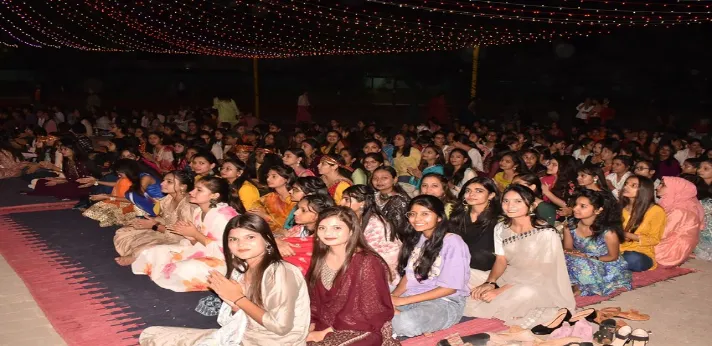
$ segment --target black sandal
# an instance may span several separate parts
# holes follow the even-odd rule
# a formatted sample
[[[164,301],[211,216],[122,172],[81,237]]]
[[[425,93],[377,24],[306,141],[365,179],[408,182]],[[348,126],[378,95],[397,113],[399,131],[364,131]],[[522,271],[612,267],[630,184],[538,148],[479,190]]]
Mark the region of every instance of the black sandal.
[[[607,344],[613,341],[616,329],[616,321],[613,319],[607,319],[602,321],[599,325],[599,329],[593,336],[595,341],[601,344]]]

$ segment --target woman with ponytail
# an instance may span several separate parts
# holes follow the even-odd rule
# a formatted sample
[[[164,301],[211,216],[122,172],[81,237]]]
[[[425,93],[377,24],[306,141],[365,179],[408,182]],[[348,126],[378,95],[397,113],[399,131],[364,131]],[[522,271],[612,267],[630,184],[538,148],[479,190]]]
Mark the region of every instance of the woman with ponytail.
[[[160,245],[142,251],[131,266],[134,274],[149,276],[160,287],[177,292],[205,291],[209,288],[206,279],[211,271],[216,270],[224,275],[226,271],[225,259],[222,249],[225,227],[230,219],[239,214],[231,204],[231,196],[229,183],[224,179],[211,176],[207,176],[195,183],[195,188],[189,194],[189,201],[199,207],[194,210],[191,221],[182,220],[175,223],[169,231],[183,237],[178,245]]]

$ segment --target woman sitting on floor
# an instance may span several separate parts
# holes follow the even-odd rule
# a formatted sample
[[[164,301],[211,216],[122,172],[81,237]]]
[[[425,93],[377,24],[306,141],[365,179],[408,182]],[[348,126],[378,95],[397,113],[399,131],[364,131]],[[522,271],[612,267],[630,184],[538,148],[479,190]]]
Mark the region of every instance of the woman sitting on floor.
[[[619,289],[632,290],[632,276],[624,259],[620,254],[620,243],[624,241],[620,209],[614,196],[606,191],[595,191],[587,189],[580,189],[574,197],[573,218],[563,233],[564,237],[563,241],[568,273],[576,295],[587,296],[596,295],[607,296]]]
[[[310,318],[308,289],[304,278],[296,267],[284,261],[277,250],[273,235],[267,223],[259,216],[249,213],[234,218],[227,224],[223,247],[225,258],[231,258],[227,262],[227,276],[215,271],[211,271],[208,281],[209,288],[216,292],[223,301],[218,318],[221,328],[208,330],[172,327],[150,327],[143,331],[139,339],[142,346],[172,345],[236,345],[247,346],[304,345],[309,331]]]
[[[344,190],[343,197],[339,205],[351,208],[357,215],[361,221],[361,227],[367,244],[372,248],[385,260],[389,267],[392,277],[396,278],[398,258],[402,243],[397,234],[392,229],[389,223],[376,204],[373,189],[365,185],[355,185]]]
[[[355,346],[398,345],[392,338],[390,322],[394,315],[394,308],[391,302],[388,284],[389,279],[387,263],[365,243],[358,218],[351,209],[344,207],[333,207],[322,212],[319,217],[313,255],[307,277],[311,302],[311,323],[307,340],[311,346],[351,345]]]
[[[505,219],[495,227],[494,240],[495,263],[490,271],[471,271],[471,285],[472,290],[465,309],[465,316],[484,318],[497,318],[509,325],[517,325],[526,329],[550,320],[560,308],[574,309],[576,305],[567,270],[561,240],[557,232],[544,221],[537,218],[533,206],[535,195],[529,188],[519,185],[511,185],[503,191],[502,206]]]
[[[330,196],[318,195],[310,195],[302,198],[297,205],[297,209],[294,215],[296,225],[286,231],[283,237],[277,237],[277,243],[278,249],[287,262],[294,264],[301,269],[305,275],[311,262],[311,255],[313,251],[313,236],[316,231],[316,223],[320,212],[335,205]]]
[[[655,203],[653,182],[649,179],[638,175],[632,175],[626,181],[622,189],[619,199],[622,209],[623,225],[625,240],[621,245],[622,255],[628,265],[628,269],[634,272],[640,272],[654,269],[658,266],[655,257],[655,246],[659,244],[665,229],[666,221],[665,210]]]
[[[383,166],[376,169],[373,174],[371,182],[374,189],[376,190],[375,195],[375,201],[379,209],[391,226],[391,230],[397,234],[401,234],[407,226],[407,219],[405,216],[409,199],[408,195],[397,181],[396,171],[393,167]]]
[[[700,202],[697,198],[697,188],[691,181],[678,177],[663,177],[661,183],[657,189],[657,195],[660,199],[659,203],[666,213],[666,224],[661,241],[655,248],[655,259],[661,266],[677,266],[685,262],[690,256],[699,242],[700,231],[705,228],[705,212]]]
[[[147,275],[159,286],[176,292],[197,291],[204,291],[208,289],[205,279],[212,270],[225,272],[225,259],[221,249],[225,226],[232,217],[238,215],[234,207],[230,205],[230,193],[229,184],[223,179],[215,177],[204,177],[195,184],[195,189],[190,192],[190,202],[197,205],[192,217],[192,222],[180,221],[176,223],[171,231],[185,237],[178,245],[160,245],[143,250],[132,264],[132,272],[139,275]]]
[[[115,162],[113,166],[113,170],[118,178],[112,190],[111,194],[106,194],[90,195],[89,200],[98,202],[93,205],[83,212],[83,216],[99,222],[100,227],[108,227],[114,225],[122,225],[135,219],[134,205],[125,197],[130,188],[134,185],[140,186],[139,167],[136,161],[128,159],[120,159]]]
[[[161,184],[161,190],[166,196],[158,201],[159,205],[159,215],[154,218],[141,218],[133,220],[129,226],[118,229],[114,237],[114,246],[120,256],[115,259],[119,265],[124,266],[131,265],[139,254],[145,249],[159,245],[178,245],[184,237],[170,231],[178,221],[191,222],[193,217],[193,212],[196,207],[189,202],[188,192],[193,190],[193,178],[191,174],[181,170],[168,173]]]
[[[40,179],[36,182],[34,191],[28,193],[31,195],[36,195],[53,196],[60,199],[79,199],[88,197],[91,191],[90,187],[82,187],[83,185],[78,179],[91,176],[98,178],[100,173],[79,146],[74,141],[63,141],[60,150],[63,158],[62,171],[65,177],[48,178]]]
[[[501,214],[500,192],[496,184],[490,177],[476,177],[465,183],[461,192],[461,203],[457,203],[450,220],[450,224],[452,232],[459,235],[468,246],[470,255],[469,269],[484,271],[491,269],[495,262],[494,245],[494,229],[498,222]]]
[[[401,279],[398,285],[392,293],[391,299],[397,310],[392,322],[394,335],[411,337],[446,329],[460,321],[469,291],[468,287],[470,255],[467,245],[458,234],[448,233],[448,224],[445,217],[444,206],[440,200],[432,196],[424,195],[415,197],[409,204],[407,216],[409,221],[409,226],[399,257],[398,269]]]
[[[29,163],[24,161],[24,158],[18,149],[14,148],[8,140],[0,140],[0,179],[18,177],[22,175],[25,168],[28,167]],[[34,164],[29,166],[35,166]]]
[[[282,234],[284,231],[283,226],[289,214],[296,204],[291,199],[289,191],[296,179],[293,169],[282,164],[278,164],[271,167],[268,172],[266,182],[271,191],[259,199],[253,206],[250,211],[263,217],[268,223],[275,234]]]
[[[223,162],[220,168],[220,176],[225,179],[230,183],[234,198],[236,194],[237,196],[246,210],[250,210],[255,203],[259,200],[260,196],[259,191],[255,185],[251,183],[246,174],[246,165],[238,159],[227,158]]]

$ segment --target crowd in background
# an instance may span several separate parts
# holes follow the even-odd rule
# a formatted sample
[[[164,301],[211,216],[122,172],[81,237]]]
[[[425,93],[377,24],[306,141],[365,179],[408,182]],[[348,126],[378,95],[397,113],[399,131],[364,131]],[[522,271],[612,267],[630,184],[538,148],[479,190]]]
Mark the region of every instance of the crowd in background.
[[[471,124],[441,118],[394,127],[360,121],[354,124],[300,122],[291,128],[278,122],[265,123],[250,114],[241,114],[232,101],[216,99],[212,109],[184,109],[163,114],[147,111],[85,113],[54,108],[0,110],[0,125],[4,130],[0,146],[0,178],[24,178],[30,194],[79,201],[75,208],[104,227],[119,226],[114,238],[117,264],[147,277],[161,287],[178,292],[212,290],[219,298],[212,308],[208,298],[199,310],[218,315],[220,330],[150,327],[141,334],[142,345],[172,345],[178,340],[197,345],[236,339],[244,345],[294,344],[335,345],[348,341],[364,345],[399,343],[393,336],[410,337],[449,328],[464,316],[494,318],[537,332],[545,331],[562,309],[575,310],[574,296],[608,295],[620,289],[631,290],[631,273],[682,264],[692,256],[712,261],[712,149],[703,137],[616,127],[607,100],[600,104],[587,101],[577,107],[576,126],[565,132],[555,123],[545,125],[475,120]],[[308,101],[300,97],[299,120],[309,120]]]

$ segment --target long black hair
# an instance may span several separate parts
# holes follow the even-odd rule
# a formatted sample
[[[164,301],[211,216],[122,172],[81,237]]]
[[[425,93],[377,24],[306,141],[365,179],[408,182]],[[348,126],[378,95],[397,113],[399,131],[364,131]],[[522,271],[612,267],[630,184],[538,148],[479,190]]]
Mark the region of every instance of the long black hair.
[[[624,229],[626,232],[635,233],[642,223],[645,215],[648,210],[655,205],[655,192],[653,180],[639,175],[632,175],[627,178],[626,185],[630,179],[638,179],[638,185],[637,194],[634,200],[632,201],[627,197],[620,195],[620,207],[625,208],[632,203],[631,208],[630,217]]]
[[[245,209],[240,199],[238,198],[233,198],[231,192],[230,185],[225,179],[215,176],[206,176],[201,179],[194,184],[203,184],[209,190],[213,193],[218,193],[219,195],[217,202],[221,203],[225,203],[234,208],[239,214],[245,213]]]
[[[239,228],[248,230],[259,234],[266,243],[266,250],[262,259],[255,268],[250,279],[250,288],[245,290],[249,300],[259,307],[263,307],[262,294],[262,278],[266,270],[273,264],[282,264],[283,260],[281,255],[278,250],[274,236],[269,226],[266,221],[258,215],[250,213],[245,214],[233,217],[227,224],[224,231],[223,242],[223,251],[226,262],[227,272],[226,277],[230,280],[233,269],[244,275],[250,268],[248,262],[234,255],[229,248],[230,236],[230,231]]]
[[[594,177],[594,182],[601,190],[610,192],[610,188],[606,182],[606,179],[602,169],[600,166],[592,163],[587,163],[577,168],[577,175],[582,173]]]
[[[322,179],[314,176],[298,177],[292,187],[298,187],[301,189],[305,196],[318,195],[327,197],[331,198],[326,185]]]
[[[535,193],[531,189],[526,186],[521,185],[517,184],[510,184],[502,193],[502,200],[504,200],[504,196],[509,192],[512,191],[518,194],[522,199],[527,208],[531,211],[535,202],[536,198]],[[530,212],[529,216],[530,216],[532,226],[536,228],[545,228],[550,227],[548,223],[544,220],[540,219],[534,212]],[[503,221],[506,226],[511,226],[512,220],[505,214],[507,213],[502,213],[503,217]]]
[[[466,151],[462,149],[456,148],[451,150],[448,156],[447,164],[445,166],[445,175],[452,181],[454,185],[459,185],[464,178],[465,173],[468,168],[471,168],[471,159]],[[450,162],[450,158],[453,153],[458,153],[462,155],[464,160],[462,165],[459,169],[455,170],[454,166]]]
[[[119,159],[113,164],[112,169],[116,174],[123,173],[126,177],[131,183],[130,191],[143,196],[143,192],[141,188],[141,180],[140,175],[141,171],[137,162],[137,161],[129,159]]]
[[[569,199],[570,195],[569,190],[571,184],[575,184],[577,180],[577,171],[578,167],[577,160],[573,156],[565,155],[555,155],[552,159],[557,161],[559,167],[555,183],[551,189],[551,193],[565,201]]]
[[[389,221],[385,217],[381,212],[375,200],[375,190],[368,185],[352,185],[343,191],[343,196],[346,197],[346,196],[359,202],[364,203],[361,212],[361,226],[363,230],[365,230],[371,218],[375,217],[384,225],[385,231],[384,238],[392,242],[396,240],[396,231]]]
[[[579,198],[587,198],[594,210],[601,209],[601,211],[595,218],[594,222],[590,227],[594,238],[597,238],[607,231],[611,231],[615,233],[621,243],[625,240],[622,224],[622,212],[620,206],[614,196],[606,191],[595,191],[588,189],[579,189],[576,194],[572,197],[570,205],[573,209]]]
[[[467,225],[472,223],[470,217],[471,206],[466,205],[465,198],[470,185],[477,184],[481,185],[488,191],[488,195],[494,193],[494,197],[483,211],[478,215],[477,219],[474,223],[476,229],[483,231],[492,230],[497,223],[502,212],[501,204],[501,197],[500,192],[495,182],[491,178],[485,177],[476,177],[466,181],[459,195],[458,202],[450,217],[449,221],[455,233],[467,232],[468,228]]]
[[[415,260],[415,268],[413,268],[416,279],[420,282],[428,279],[430,271],[443,246],[445,236],[449,231],[448,223],[446,220],[444,205],[441,200],[433,196],[427,195],[421,195],[412,199],[407,207],[409,211],[416,205],[422,206],[434,213],[441,220],[436,227],[430,239],[426,240],[421,250],[420,257]],[[420,242],[421,233],[414,230],[409,221],[406,234],[408,235],[402,239],[402,246],[399,255],[397,271],[404,278],[407,265],[410,257],[415,247]]]

